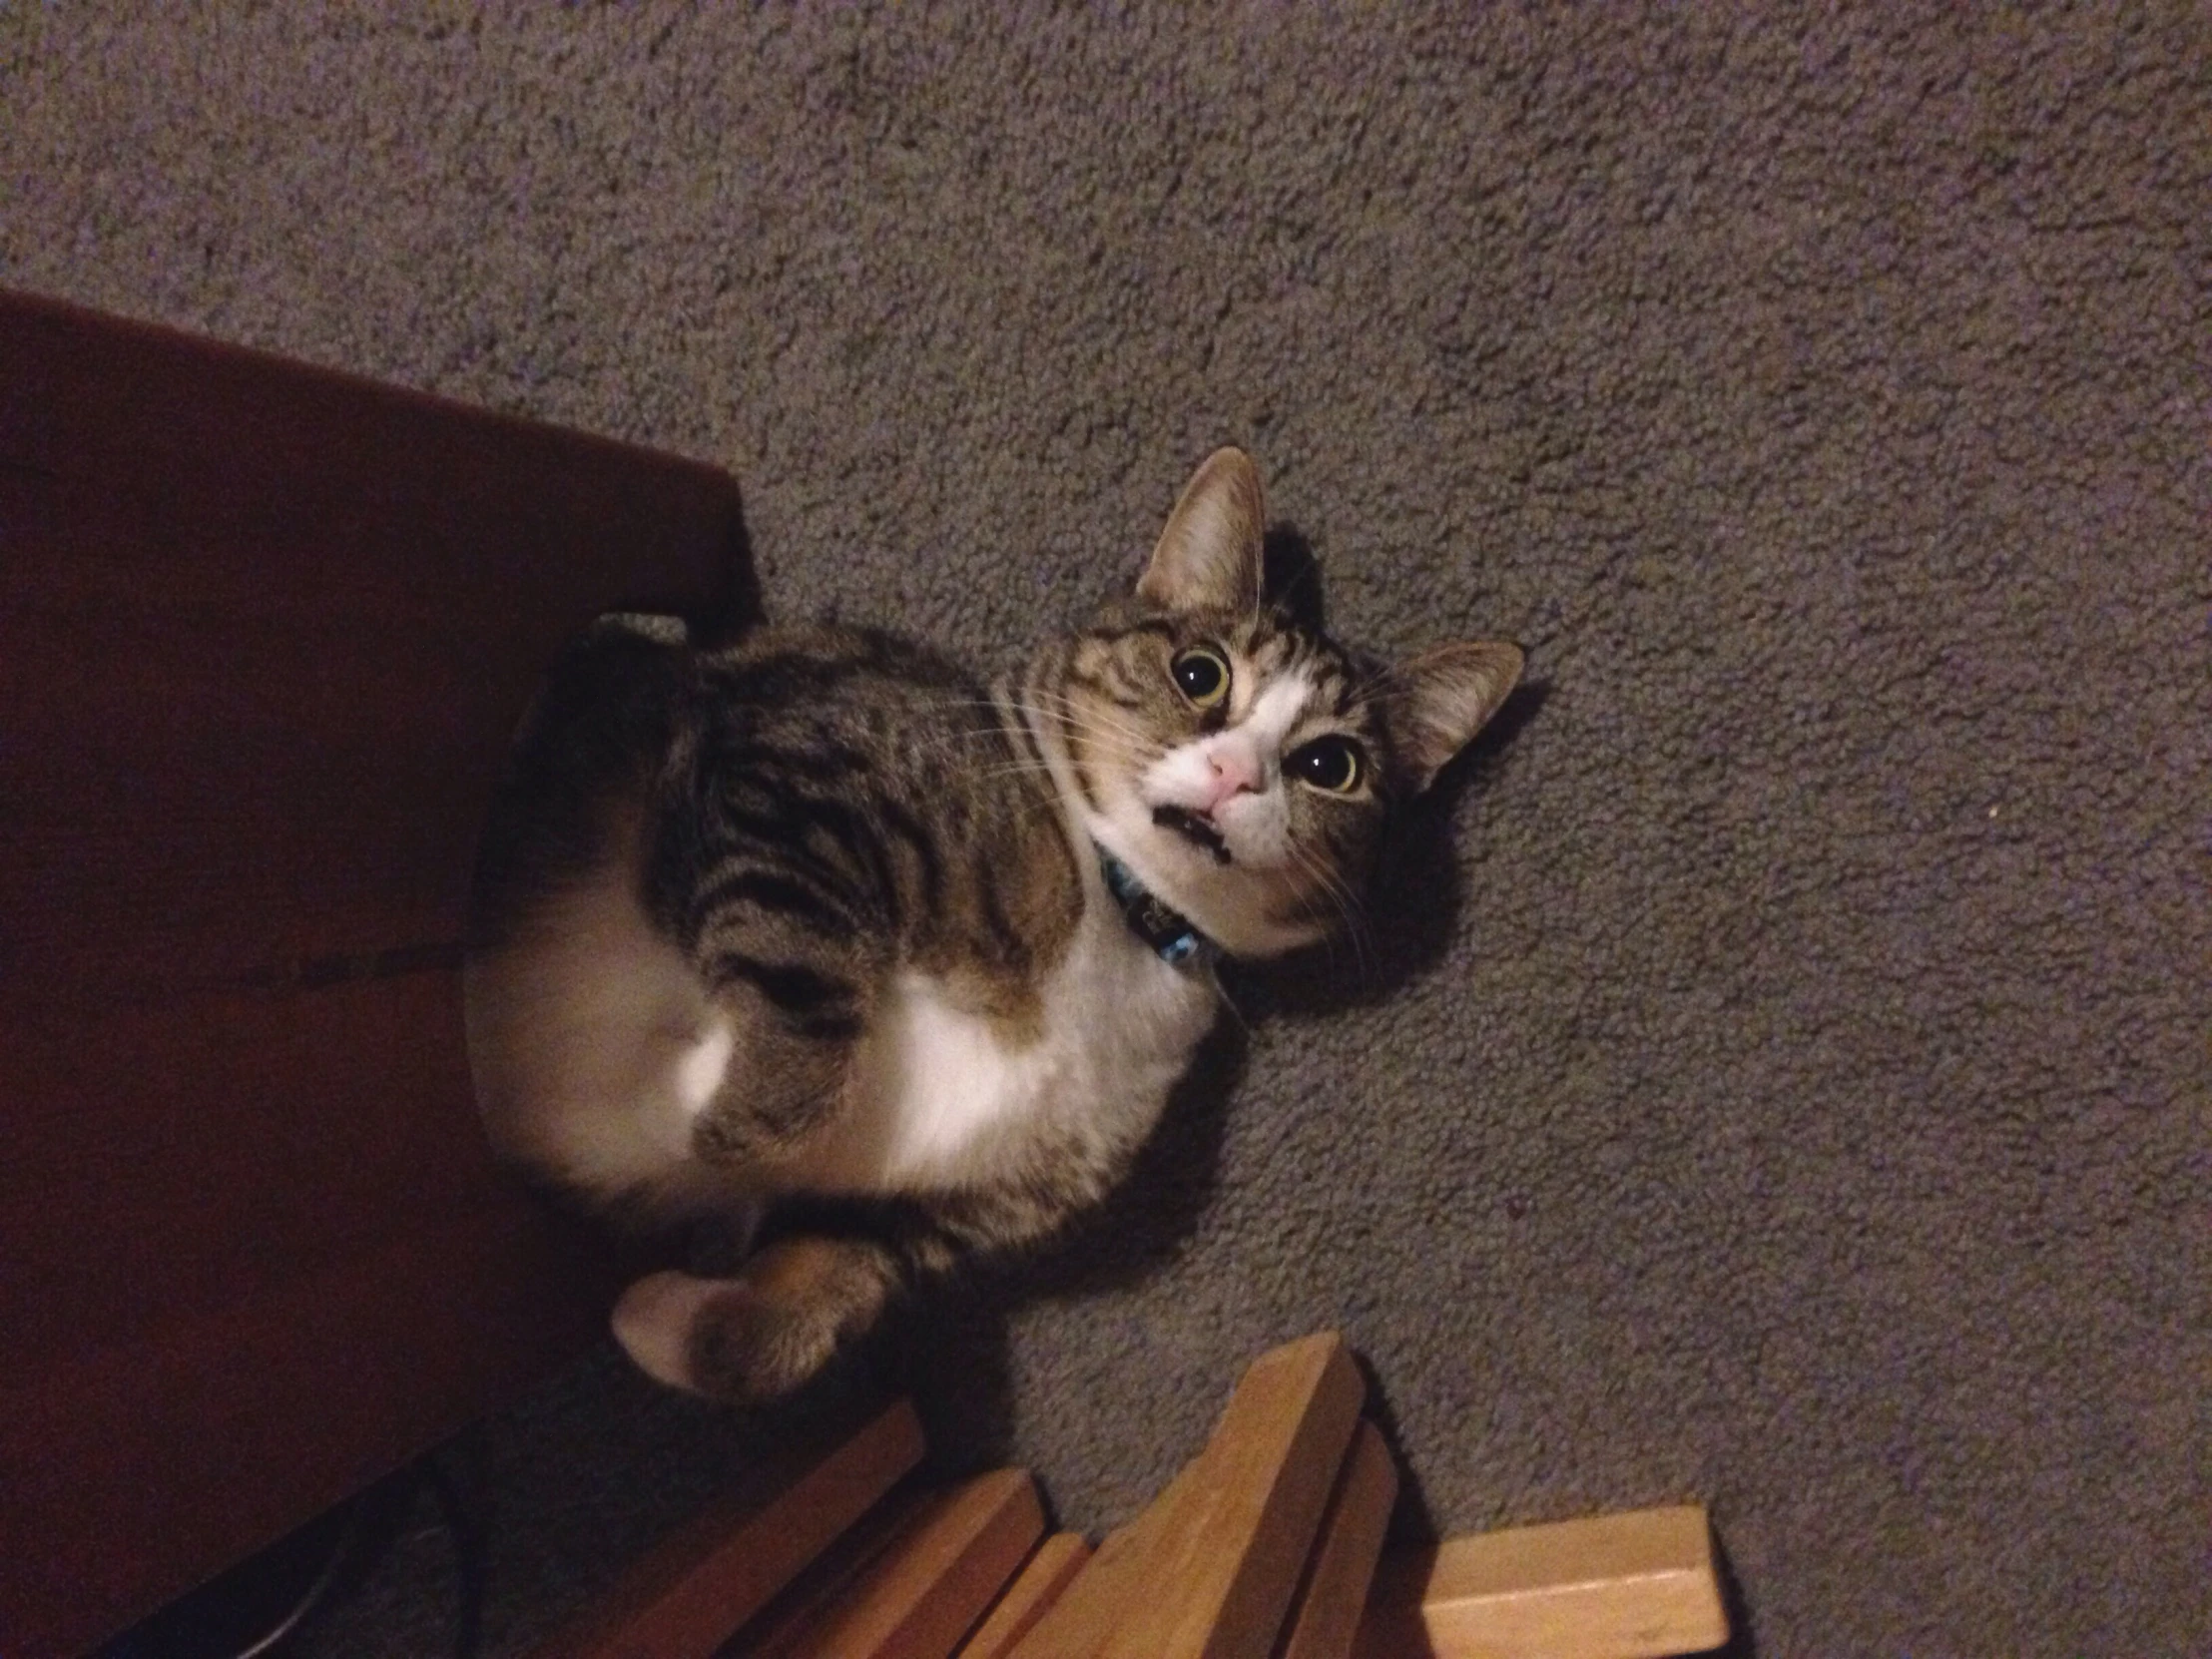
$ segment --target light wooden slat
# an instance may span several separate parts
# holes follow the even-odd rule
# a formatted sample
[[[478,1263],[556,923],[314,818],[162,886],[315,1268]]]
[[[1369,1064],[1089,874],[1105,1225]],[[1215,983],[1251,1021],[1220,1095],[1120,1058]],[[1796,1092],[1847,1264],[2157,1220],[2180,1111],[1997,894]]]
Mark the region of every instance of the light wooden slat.
[[[1366,1388],[1342,1337],[1327,1333],[1272,1352],[1250,1367],[1206,1454],[1202,1510],[1177,1532],[1155,1591],[1112,1635],[1102,1652],[1109,1659],[1267,1659],[1283,1622],[1359,1419]]]
[[[1352,1652],[1399,1486],[1398,1472],[1381,1432],[1370,1422],[1363,1421],[1329,1504],[1314,1551],[1277,1650],[1277,1659],[1347,1659]]]
[[[538,1649],[534,1659],[706,1659],[920,1462],[923,1446],[920,1425],[910,1405],[900,1400],[765,1498],[742,1493],[695,1519],[654,1549],[571,1625]]]
[[[959,1648],[958,1659],[1007,1659],[1019,1641],[1037,1624],[1094,1554],[1088,1542],[1077,1533],[1057,1533],[1045,1539],[972,1636]]]
[[[909,1483],[897,1488],[836,1539],[738,1633],[721,1653],[755,1659],[761,1655],[787,1652],[827,1616],[829,1611],[850,1593],[861,1577],[934,1499],[937,1494]]]
[[[1044,1533],[1044,1514],[1033,1482],[1026,1471],[1014,1469],[984,1474],[932,1497],[852,1585],[775,1647],[758,1650],[755,1659],[947,1659],[964,1634],[976,1625]]]
[[[1169,1546],[1201,1495],[1205,1456],[1203,1449],[1136,1518],[1106,1536],[1091,1559],[1013,1650],[1017,1659],[1093,1659],[1126,1607],[1141,1599],[1149,1590],[1158,1555]]]
[[[1679,1505],[1457,1538],[1384,1565],[1375,1587],[1358,1650],[1361,1659],[1647,1659],[1707,1652],[1729,1640],[1705,1509]]]
[[[1269,1659],[1360,1416],[1365,1384],[1341,1337],[1331,1332],[1288,1345],[1262,1357],[1248,1369],[1205,1451],[1130,1532],[1124,1547],[1101,1553],[1015,1653],[1025,1659]]]

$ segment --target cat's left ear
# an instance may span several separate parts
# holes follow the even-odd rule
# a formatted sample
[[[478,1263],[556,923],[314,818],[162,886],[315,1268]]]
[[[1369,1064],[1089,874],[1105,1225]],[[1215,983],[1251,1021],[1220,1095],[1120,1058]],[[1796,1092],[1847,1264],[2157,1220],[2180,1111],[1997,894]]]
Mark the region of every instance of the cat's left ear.
[[[1503,704],[1522,674],[1524,655],[1518,647],[1507,643],[1463,643],[1424,653],[1391,674],[1386,717],[1393,749],[1412,776],[1416,791],[1425,791],[1441,769],[1468,744]]]
[[[1223,447],[1205,461],[1182,492],[1136,590],[1140,598],[1174,611],[1224,610],[1242,614],[1258,610],[1261,594],[1265,508],[1260,475],[1250,456],[1235,447]]]

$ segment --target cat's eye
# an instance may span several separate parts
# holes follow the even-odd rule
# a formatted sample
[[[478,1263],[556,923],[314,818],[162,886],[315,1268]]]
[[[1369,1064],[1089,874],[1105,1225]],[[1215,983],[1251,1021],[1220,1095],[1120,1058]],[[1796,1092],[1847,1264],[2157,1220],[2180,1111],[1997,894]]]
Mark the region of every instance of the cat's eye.
[[[1349,794],[1358,788],[1365,771],[1364,753],[1356,742],[1346,737],[1333,735],[1323,737],[1301,747],[1289,757],[1288,768],[1292,775],[1317,788],[1333,794]]]
[[[1227,699],[1231,683],[1230,668],[1225,658],[1213,648],[1201,646],[1188,649],[1178,654],[1171,664],[1171,673],[1178,687],[1191,704],[1202,710],[1214,709]]]

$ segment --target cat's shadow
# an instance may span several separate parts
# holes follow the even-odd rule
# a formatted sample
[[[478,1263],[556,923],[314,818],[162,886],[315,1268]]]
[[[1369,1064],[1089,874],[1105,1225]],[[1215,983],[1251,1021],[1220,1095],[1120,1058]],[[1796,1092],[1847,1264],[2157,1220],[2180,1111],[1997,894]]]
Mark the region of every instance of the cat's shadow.
[[[1538,713],[1551,692],[1547,682],[1522,683],[1509,697],[1475,741],[1440,772],[1426,794],[1405,810],[1391,830],[1357,924],[1357,934],[1269,963],[1236,965],[1231,985],[1239,1008],[1255,1023],[1277,1016],[1310,1016],[1324,1011],[1376,1005],[1444,962],[1458,936],[1469,880],[1460,803],[1492,782],[1517,735]]]
[[[1460,801],[1494,775],[1512,742],[1542,706],[1549,688],[1525,683],[1394,829],[1373,885],[1360,941],[1314,949],[1272,964],[1231,964],[1223,983],[1241,1018],[1224,1018],[1201,1049],[1133,1167],[1099,1208],[1081,1217],[1046,1250],[1020,1260],[985,1264],[904,1304],[854,1362],[882,1385],[910,1392],[923,1418],[935,1467],[947,1474],[1002,1464],[1015,1456],[1010,1325],[1023,1307],[1131,1288],[1167,1270],[1181,1254],[1220,1187],[1227,1117],[1245,1073],[1249,1043],[1270,1021],[1377,1003],[1443,961],[1458,931],[1465,880],[1451,830]],[[1307,626],[1324,625],[1322,588],[1311,545],[1291,526],[1279,526],[1266,537],[1266,581],[1271,598]]]
[[[1491,780],[1520,731],[1531,721],[1549,695],[1547,683],[1522,683],[1469,747],[1444,768],[1430,788],[1393,826],[1362,905],[1345,936],[1274,963],[1236,965],[1226,977],[1240,1010],[1252,1021],[1377,1004],[1444,959],[1458,931],[1466,883],[1452,827],[1463,798]],[[1326,629],[1326,605],[1319,564],[1308,539],[1291,524],[1280,524],[1265,536],[1264,580],[1269,599],[1306,628]]]

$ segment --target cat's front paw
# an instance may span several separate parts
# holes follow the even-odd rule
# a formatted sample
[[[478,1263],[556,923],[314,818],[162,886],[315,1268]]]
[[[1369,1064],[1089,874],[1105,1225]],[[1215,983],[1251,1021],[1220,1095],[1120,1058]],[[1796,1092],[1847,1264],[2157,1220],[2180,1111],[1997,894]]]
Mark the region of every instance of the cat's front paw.
[[[814,1309],[777,1300],[745,1280],[707,1280],[665,1271],[634,1283],[619,1300],[612,1321],[615,1337],[639,1368],[664,1383],[735,1404],[761,1404],[787,1396],[813,1378],[830,1358],[838,1341],[835,1323]]]
[[[837,1345],[836,1327],[818,1310],[776,1302],[742,1280],[723,1289],[705,1305],[693,1325],[689,1353],[694,1388],[713,1397],[738,1404],[766,1403],[789,1395],[815,1377],[831,1358]]]
[[[612,1313],[611,1326],[618,1343],[641,1370],[668,1385],[697,1391],[691,1378],[690,1350],[691,1332],[702,1309],[715,1292],[726,1288],[726,1282],[708,1281],[677,1272],[659,1272],[638,1281],[624,1291]]]

